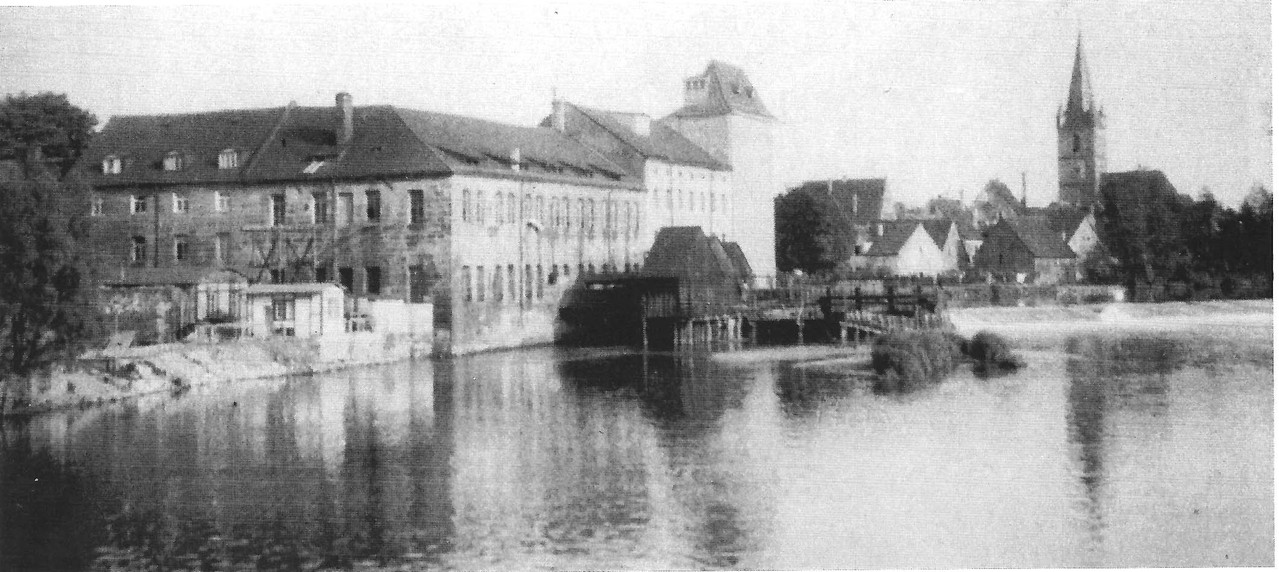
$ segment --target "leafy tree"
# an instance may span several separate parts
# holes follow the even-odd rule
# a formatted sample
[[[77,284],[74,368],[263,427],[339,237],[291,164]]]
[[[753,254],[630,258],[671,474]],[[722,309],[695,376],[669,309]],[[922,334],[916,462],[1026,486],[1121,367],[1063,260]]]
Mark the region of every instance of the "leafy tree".
[[[65,174],[80,156],[90,141],[97,118],[92,114],[71,104],[64,94],[44,92],[32,95],[24,93],[17,95],[8,94],[0,104],[0,157],[11,157],[24,161],[43,158],[55,159],[61,166],[61,174]]]
[[[1131,282],[1140,281],[1151,284],[1158,278],[1167,278],[1179,267],[1186,264],[1189,257],[1181,231],[1181,215],[1193,201],[1187,197],[1180,195],[1160,171],[1138,171],[1130,173],[1117,173],[1108,178],[1102,188],[1103,209],[1099,217],[1101,239],[1105,247],[1118,262],[1120,272]]]
[[[781,272],[788,272],[797,269],[809,274],[833,270],[840,261],[840,249],[833,224],[828,217],[828,209],[824,209],[810,194],[794,190],[775,199],[775,217],[778,267]]]
[[[47,173],[40,177],[0,182],[0,269],[0,345],[0,379],[26,374],[58,357],[61,350],[71,350],[80,339],[89,321],[92,306],[88,301],[87,275],[77,242],[84,233],[83,218],[72,214],[85,202],[86,187],[77,181],[60,183]]]

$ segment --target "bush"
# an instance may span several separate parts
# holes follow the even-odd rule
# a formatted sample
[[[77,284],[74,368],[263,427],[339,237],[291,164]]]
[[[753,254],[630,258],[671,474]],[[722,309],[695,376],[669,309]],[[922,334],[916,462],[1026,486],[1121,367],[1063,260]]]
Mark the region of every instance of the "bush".
[[[953,334],[932,330],[925,331],[906,331],[887,334],[877,339],[872,349],[872,367],[877,373],[908,381],[936,381],[949,374],[955,367],[961,355],[961,338]]]
[[[988,331],[982,331],[977,333],[967,345],[966,352],[969,357],[976,361],[979,367],[1003,369],[1015,369],[1025,365],[1020,358],[1014,354],[1009,343],[1002,337]]]

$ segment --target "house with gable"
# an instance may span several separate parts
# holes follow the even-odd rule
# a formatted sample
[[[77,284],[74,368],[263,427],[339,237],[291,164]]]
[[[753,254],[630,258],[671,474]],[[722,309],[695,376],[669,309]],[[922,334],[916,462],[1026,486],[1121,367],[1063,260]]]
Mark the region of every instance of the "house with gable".
[[[996,280],[1053,284],[1073,281],[1077,275],[1077,256],[1062,237],[1042,219],[1029,218],[1015,221],[1004,219],[987,229],[983,243],[973,260],[973,270]]]
[[[1045,208],[1029,208],[1025,218],[1040,221],[1063,240],[1081,260],[1095,249],[1099,242],[1096,217],[1092,209],[1082,209],[1064,205],[1055,204]]]
[[[849,263],[855,268],[865,268],[873,272],[896,276],[935,276],[958,270],[962,247],[955,223],[946,219],[878,221],[875,225],[870,244],[863,255],[853,257]]]

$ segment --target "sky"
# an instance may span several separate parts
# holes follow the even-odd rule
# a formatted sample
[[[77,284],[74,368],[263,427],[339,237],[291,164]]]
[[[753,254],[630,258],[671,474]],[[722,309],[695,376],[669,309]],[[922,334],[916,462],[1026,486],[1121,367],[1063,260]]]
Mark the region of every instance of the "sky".
[[[106,122],[111,116],[281,106],[292,100],[302,105],[332,105],[335,92],[349,91],[357,104],[390,104],[533,126],[548,113],[555,95],[583,105],[664,116],[682,104],[682,83],[714,58],[744,67],[764,102],[778,119],[777,162],[788,186],[810,179],[887,177],[890,201],[917,205],[939,195],[971,201],[989,179],[1002,179],[1020,196],[1023,171],[1030,204],[1046,204],[1057,197],[1055,114],[1066,98],[1076,41],[1082,35],[1095,96],[1107,114],[1108,170],[1160,169],[1182,193],[1197,195],[1207,187],[1226,205],[1237,205],[1254,183],[1273,188],[1271,7],[1268,1],[997,1],[755,2],[751,1],[437,3],[366,6],[339,4],[292,6],[263,2],[201,6],[0,6],[0,93],[55,91]]]

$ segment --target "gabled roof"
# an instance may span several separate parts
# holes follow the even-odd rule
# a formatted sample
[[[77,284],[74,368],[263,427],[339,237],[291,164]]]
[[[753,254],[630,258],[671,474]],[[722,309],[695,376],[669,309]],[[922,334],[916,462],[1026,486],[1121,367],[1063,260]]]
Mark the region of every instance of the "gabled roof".
[[[724,251],[733,265],[737,272],[738,276],[745,280],[753,275],[753,271],[743,251],[738,243],[725,241],[720,243]]]
[[[552,129],[522,127],[466,117],[385,106],[353,107],[353,138],[344,144],[337,142],[338,110],[334,107],[299,107],[292,105],[283,108],[223,111],[175,115],[114,117],[94,140],[78,167],[90,183],[97,186],[274,182],[408,176],[447,176],[458,172],[578,182],[588,178],[591,185],[637,187],[638,180],[598,153]],[[166,155],[175,150],[185,159],[182,170],[166,171],[160,167]],[[218,169],[218,156],[225,148],[237,151],[238,163],[234,168]],[[120,174],[102,174],[101,164],[108,155],[123,159]],[[512,169],[512,158],[518,148],[520,170]]]
[[[919,221],[923,226],[939,249],[944,249],[951,227],[955,225],[950,219],[924,219]]]
[[[1089,214],[1086,210],[1073,207],[1052,206],[1047,208],[1029,208],[1025,218],[1030,219],[1038,219],[1050,229],[1058,234],[1065,233],[1068,237],[1074,235]]]
[[[1056,231],[1052,230],[1044,220],[1035,218],[1023,219],[1025,220],[1011,221],[1006,219],[999,222],[995,226],[1005,225],[1025,245],[1035,258],[1075,258],[1076,254],[1072,250]]]
[[[700,226],[686,226],[682,227],[665,227],[660,229],[649,252],[646,257],[641,272],[644,276],[673,277],[684,279],[704,279],[714,277],[737,276],[738,271],[717,239],[705,235]]]
[[[565,105],[580,112],[588,119],[647,158],[663,160],[671,163],[704,167],[714,170],[732,170],[728,164],[714,158],[711,154],[670,127],[663,123],[649,119],[649,132],[647,136],[639,134],[626,124],[626,117],[634,115],[614,111],[600,110],[564,102]],[[551,117],[542,122],[542,127],[550,127]]]
[[[741,68],[718,60],[712,60],[699,78],[707,80],[707,98],[701,103],[688,104],[672,113],[673,117],[695,117],[725,115],[733,113],[742,113],[772,118],[749,79]]]
[[[897,256],[902,248],[921,226],[921,222],[917,220],[909,220],[907,221],[882,221],[883,231],[882,235],[872,237],[873,242],[867,251],[866,256]]]

